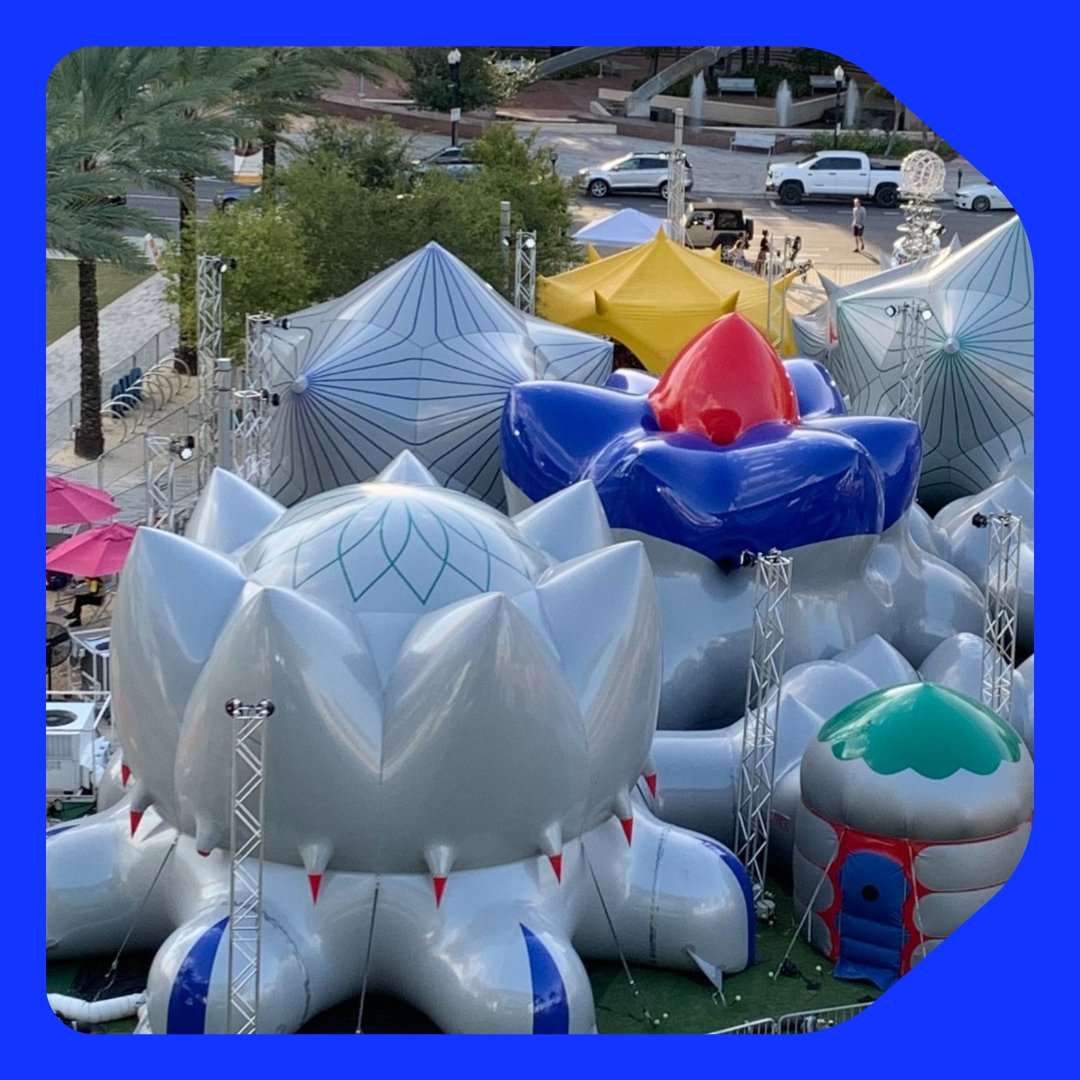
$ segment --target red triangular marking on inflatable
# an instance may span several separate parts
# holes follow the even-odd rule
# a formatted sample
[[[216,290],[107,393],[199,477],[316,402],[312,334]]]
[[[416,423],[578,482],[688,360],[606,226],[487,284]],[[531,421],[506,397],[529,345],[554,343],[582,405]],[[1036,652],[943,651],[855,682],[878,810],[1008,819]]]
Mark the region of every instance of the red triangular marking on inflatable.
[[[561,884],[562,862],[562,854],[549,855],[549,860],[556,877]]]
[[[132,809],[130,812],[130,831],[132,838],[135,834],[143,816],[143,812]]]
[[[441,906],[441,901],[447,880],[447,876],[435,876],[432,878],[437,907]]]
[[[632,844],[633,822],[633,816],[620,820],[628,844]]]
[[[657,789],[657,774],[654,772],[643,776],[654,799],[656,797]]]
[[[131,770],[128,764],[122,761],[121,766],[121,770],[122,786],[127,786],[129,780],[131,776]]]
[[[309,874],[308,879],[313,899],[313,903],[317,903],[319,893],[322,879],[322,874]]]
[[[202,857],[208,857],[212,853],[209,851],[205,851],[197,848],[197,854]]]

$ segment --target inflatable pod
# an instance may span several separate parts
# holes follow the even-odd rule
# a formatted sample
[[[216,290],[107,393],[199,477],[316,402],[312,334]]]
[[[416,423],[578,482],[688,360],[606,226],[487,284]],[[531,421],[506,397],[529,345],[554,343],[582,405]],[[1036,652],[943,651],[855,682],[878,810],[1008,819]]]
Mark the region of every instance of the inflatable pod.
[[[957,692],[929,684],[879,690],[851,704],[831,719],[807,748],[801,764],[801,804],[797,817],[793,868],[797,916],[810,909],[810,940],[834,962],[836,977],[867,980],[884,990],[909,970],[998,891],[1019,863],[1029,836],[1033,802],[1033,762],[1019,736],[987,708]]]
[[[617,370],[604,387],[532,382],[511,388],[502,424],[503,466],[508,502],[514,513],[582,479],[594,482],[615,535],[644,542],[659,592],[664,640],[664,678],[659,725],[664,730],[711,728],[731,723],[741,715],[754,600],[754,570],[739,568],[743,553],[780,549],[793,556],[792,593],[785,618],[787,662],[792,664],[830,657],[877,633],[917,667],[941,641],[961,631],[981,631],[983,598],[970,579],[913,541],[911,512],[922,458],[918,425],[895,417],[848,416],[836,385],[820,363],[804,360],[782,361],[758,331],[737,313],[717,319],[688,344],[660,380],[641,372]]]

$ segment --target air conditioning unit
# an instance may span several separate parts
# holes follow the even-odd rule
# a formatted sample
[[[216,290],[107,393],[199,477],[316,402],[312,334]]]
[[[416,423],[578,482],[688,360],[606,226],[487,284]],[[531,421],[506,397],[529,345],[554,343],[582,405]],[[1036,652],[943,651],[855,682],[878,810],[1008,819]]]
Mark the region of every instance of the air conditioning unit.
[[[93,747],[95,739],[96,709],[94,702],[66,701],[46,702],[46,796],[51,797],[79,794],[83,790],[93,787]]]

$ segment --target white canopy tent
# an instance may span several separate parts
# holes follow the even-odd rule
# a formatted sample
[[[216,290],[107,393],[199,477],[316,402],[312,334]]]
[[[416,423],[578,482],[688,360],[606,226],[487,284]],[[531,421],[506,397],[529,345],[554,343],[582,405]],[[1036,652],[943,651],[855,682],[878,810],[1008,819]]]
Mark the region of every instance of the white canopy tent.
[[[668,221],[631,208],[625,208],[607,217],[588,225],[574,233],[572,238],[582,243],[590,243],[597,247],[628,248],[650,242],[661,228],[670,238]]]

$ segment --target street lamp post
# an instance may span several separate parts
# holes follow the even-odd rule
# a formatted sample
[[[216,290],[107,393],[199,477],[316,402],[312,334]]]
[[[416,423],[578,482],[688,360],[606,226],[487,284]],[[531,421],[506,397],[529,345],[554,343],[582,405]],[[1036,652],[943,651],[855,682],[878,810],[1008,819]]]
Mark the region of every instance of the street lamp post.
[[[845,73],[842,66],[838,65],[833,71],[836,87],[836,112],[834,132],[834,141],[833,145],[834,149],[838,148],[840,130],[841,126],[841,92],[843,88],[845,79]]]
[[[452,96],[451,107],[451,145],[455,147],[458,145],[458,124],[461,116],[460,101],[460,71],[461,53],[459,49],[455,48],[449,51],[447,58],[450,67]]]

